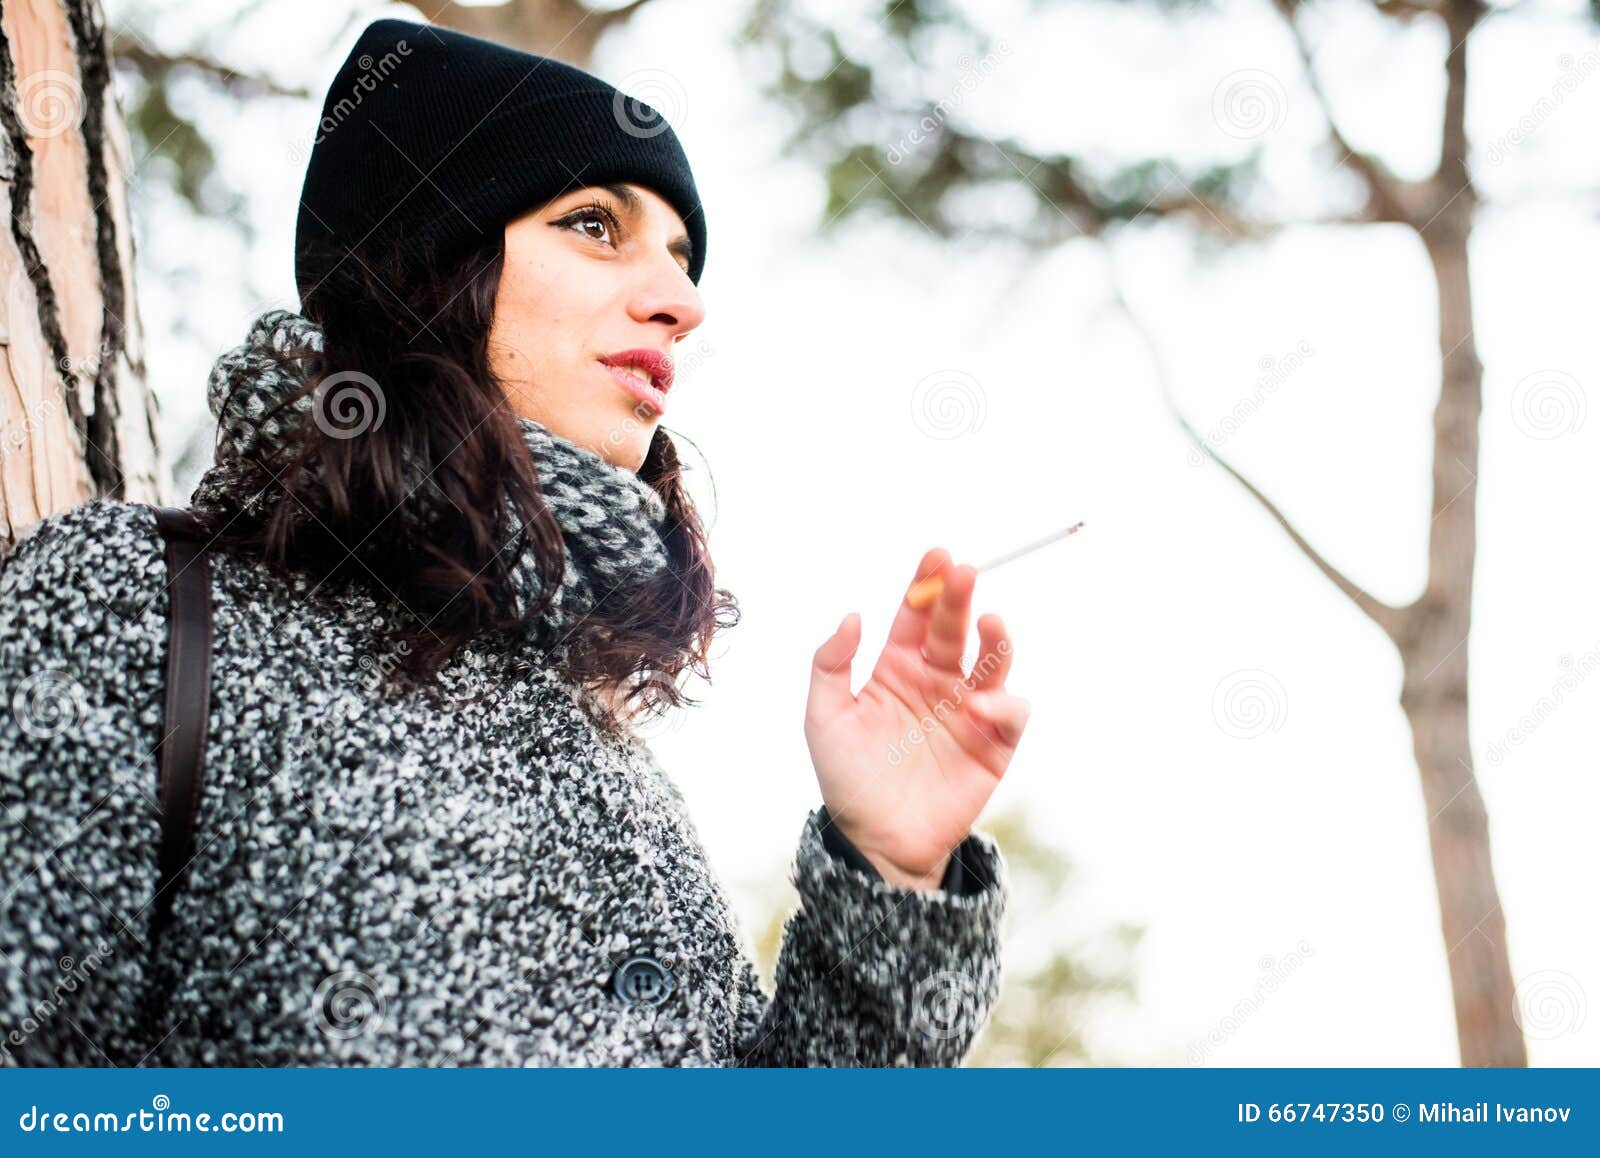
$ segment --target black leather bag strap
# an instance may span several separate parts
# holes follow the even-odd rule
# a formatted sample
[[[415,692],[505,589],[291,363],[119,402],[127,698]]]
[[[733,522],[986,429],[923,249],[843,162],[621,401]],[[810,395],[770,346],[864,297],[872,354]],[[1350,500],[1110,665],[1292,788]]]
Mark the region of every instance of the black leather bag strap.
[[[170,607],[163,736],[159,745],[159,776],[158,795],[162,828],[158,862],[159,879],[152,918],[153,935],[162,931],[170,920],[173,901],[193,852],[194,832],[203,776],[206,730],[209,711],[212,640],[210,563],[202,527],[192,513],[181,508],[155,507],[157,521],[166,544],[167,583]]]

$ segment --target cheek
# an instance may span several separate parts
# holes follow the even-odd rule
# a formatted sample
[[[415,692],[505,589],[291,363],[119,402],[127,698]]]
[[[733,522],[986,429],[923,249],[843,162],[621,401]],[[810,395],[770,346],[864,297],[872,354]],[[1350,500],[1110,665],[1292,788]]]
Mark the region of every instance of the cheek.
[[[607,329],[601,323],[613,307],[605,285],[581,262],[566,260],[561,252],[530,252],[531,246],[514,257],[508,254],[498,287],[493,326],[497,341],[513,350],[514,376],[529,385],[536,385],[548,405],[560,398],[588,396],[605,379],[597,379],[598,356],[610,348],[601,340]]]
[[[506,269],[498,286],[492,327],[499,340],[515,347],[525,356],[537,359],[558,347],[563,333],[567,328],[555,303],[560,301],[545,279],[539,275],[542,271],[538,266],[529,264]]]

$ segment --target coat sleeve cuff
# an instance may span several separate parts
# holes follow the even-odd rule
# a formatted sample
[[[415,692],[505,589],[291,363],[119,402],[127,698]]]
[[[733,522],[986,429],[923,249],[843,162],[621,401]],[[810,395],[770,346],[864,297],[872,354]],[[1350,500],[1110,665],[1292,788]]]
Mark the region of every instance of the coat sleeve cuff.
[[[1009,889],[1003,859],[992,838],[974,831],[962,845],[963,876],[971,893],[904,889],[859,871],[827,850],[823,808],[807,815],[792,878],[800,898],[779,963],[778,988],[792,1015],[801,1011],[817,1037],[804,1052],[830,1058],[821,1064],[948,1066],[958,1065],[994,1007],[1000,984],[1000,926]]]
[[[952,854],[940,885],[944,892],[961,895],[979,895],[987,885],[981,873],[985,856],[973,845],[973,839],[970,835]],[[875,880],[884,880],[874,864],[851,842],[833,822],[824,804],[819,811],[824,846],[833,856]]]

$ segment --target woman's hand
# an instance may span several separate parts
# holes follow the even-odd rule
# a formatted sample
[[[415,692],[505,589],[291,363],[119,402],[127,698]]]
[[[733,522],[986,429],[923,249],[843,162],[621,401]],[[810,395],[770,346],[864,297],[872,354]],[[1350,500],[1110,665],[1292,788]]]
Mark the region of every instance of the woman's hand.
[[[969,564],[953,566],[949,552],[937,547],[925,553],[912,584],[943,571],[944,589],[931,606],[917,611],[904,597],[872,676],[857,695],[851,694],[851,663],[860,643],[861,620],[853,611],[815,654],[805,720],[805,735],[828,813],[844,834],[872,861],[890,884],[927,889],[938,888],[952,851],[964,840],[1011,761],[1029,714],[1028,702],[1004,690],[1013,648],[999,615],[987,614],[977,620],[981,650],[966,676],[961,667],[977,570]]]

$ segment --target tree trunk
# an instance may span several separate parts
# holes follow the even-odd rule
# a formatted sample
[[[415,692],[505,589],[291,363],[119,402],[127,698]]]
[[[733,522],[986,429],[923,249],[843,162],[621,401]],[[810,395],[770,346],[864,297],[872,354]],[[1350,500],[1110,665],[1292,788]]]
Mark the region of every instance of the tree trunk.
[[[8,0],[0,10],[0,191],[7,227],[0,235],[0,517],[0,552],[39,519],[95,497],[155,501],[167,475],[154,432],[155,402],[145,383],[143,345],[133,289],[134,245],[128,214],[127,181],[131,166],[128,138],[111,83],[102,14],[96,0]]]
[[[1428,818],[1428,831],[1454,1003],[1461,1064],[1471,1066],[1526,1066],[1525,1042],[1514,1016],[1515,992],[1510,972],[1505,923],[1493,875],[1486,809],[1471,765],[1466,688],[1462,682],[1467,664],[1447,660],[1428,678],[1441,644],[1431,642],[1405,654],[1405,691],[1401,697],[1410,723]],[[1444,640],[1455,632],[1456,616],[1440,616],[1434,640]]]
[[[629,21],[652,0],[634,0],[614,8],[592,8],[583,0],[513,0],[497,5],[467,5],[448,0],[428,4],[431,23],[560,60],[584,68],[589,68],[598,43],[608,31]]]
[[[1444,185],[1449,199],[1420,231],[1438,286],[1441,389],[1434,416],[1433,478],[1427,588],[1408,611],[1398,635],[1404,674],[1401,701],[1410,725],[1421,780],[1463,1066],[1526,1066],[1526,1047],[1516,1016],[1505,921],[1494,878],[1485,805],[1475,775],[1469,733],[1469,643],[1476,556],[1476,504],[1483,367],[1475,351],[1468,246],[1476,197],[1469,183]]]

